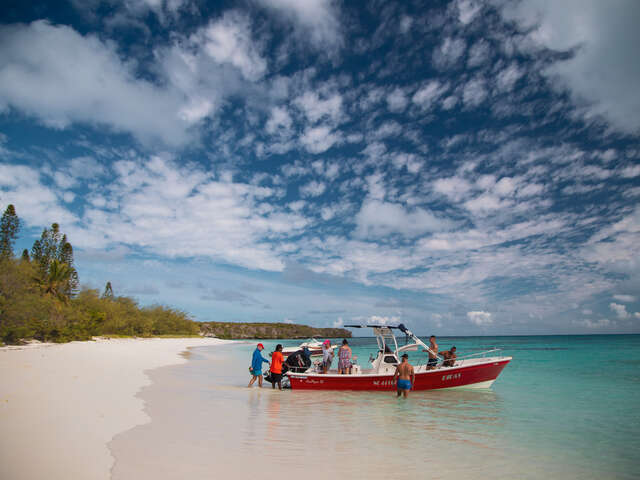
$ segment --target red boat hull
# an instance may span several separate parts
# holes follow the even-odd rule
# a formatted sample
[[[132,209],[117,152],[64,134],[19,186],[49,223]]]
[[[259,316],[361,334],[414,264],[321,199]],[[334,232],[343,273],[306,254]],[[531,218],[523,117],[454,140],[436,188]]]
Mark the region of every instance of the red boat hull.
[[[502,357],[502,359],[485,363],[449,368],[443,368],[416,373],[415,380],[412,390],[428,390],[459,387],[476,385],[494,381],[511,359]],[[315,374],[289,374],[289,378],[292,389],[320,390],[350,390],[373,391],[396,391],[396,382],[391,373],[372,375],[367,374],[355,375]]]

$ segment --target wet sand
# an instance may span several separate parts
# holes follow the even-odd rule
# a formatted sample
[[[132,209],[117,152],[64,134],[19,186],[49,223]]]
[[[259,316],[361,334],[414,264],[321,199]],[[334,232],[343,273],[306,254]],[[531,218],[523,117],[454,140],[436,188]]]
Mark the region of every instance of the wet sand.
[[[144,410],[144,401],[135,395],[144,386],[151,382],[145,371],[167,365],[183,363],[187,360],[179,354],[191,346],[218,345],[226,342],[217,339],[201,338],[170,339],[116,339],[54,345],[50,344],[22,347],[0,347],[0,478],[10,480],[109,479],[114,460],[106,444],[118,433],[150,420]]]

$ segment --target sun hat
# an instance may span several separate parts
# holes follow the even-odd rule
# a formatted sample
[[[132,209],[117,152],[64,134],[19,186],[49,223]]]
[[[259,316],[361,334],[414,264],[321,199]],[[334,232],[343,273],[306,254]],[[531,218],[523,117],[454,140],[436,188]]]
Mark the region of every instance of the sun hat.
[[[326,339],[325,341],[324,339],[323,345],[327,345],[330,344],[330,340]]]
[[[262,343],[258,343],[257,346],[258,347],[264,348],[264,345]]]

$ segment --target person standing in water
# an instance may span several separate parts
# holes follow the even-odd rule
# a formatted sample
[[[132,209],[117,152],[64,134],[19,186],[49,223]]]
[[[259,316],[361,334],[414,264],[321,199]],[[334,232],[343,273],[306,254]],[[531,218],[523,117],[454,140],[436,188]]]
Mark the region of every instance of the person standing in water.
[[[252,361],[250,369],[252,377],[247,387],[251,387],[258,378],[259,387],[262,387],[263,382],[262,367],[262,363],[269,363],[269,361],[262,356],[261,352],[264,348],[263,343],[258,343],[256,348],[253,353]]]
[[[283,364],[282,344],[277,344],[275,351],[272,353],[271,360],[270,374],[272,386],[275,390],[275,385],[277,382],[279,390],[282,390],[281,382],[282,378],[282,362]]]
[[[397,379],[397,398],[402,395],[406,398],[409,390],[411,390],[413,385],[415,382],[415,375],[413,366],[408,361],[408,356],[406,353],[402,355],[402,362],[396,366],[396,370],[394,374],[394,379]]]

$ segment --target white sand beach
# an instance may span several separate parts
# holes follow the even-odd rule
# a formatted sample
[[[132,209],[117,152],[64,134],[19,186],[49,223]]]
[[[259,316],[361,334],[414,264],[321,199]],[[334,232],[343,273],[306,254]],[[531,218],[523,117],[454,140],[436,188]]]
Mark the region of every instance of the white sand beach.
[[[106,444],[118,433],[150,420],[144,410],[144,402],[135,394],[150,381],[144,371],[168,365],[181,363],[187,361],[180,354],[190,347],[221,344],[227,341],[211,338],[175,338],[171,339],[101,339],[90,342],[75,342],[64,344],[47,344],[0,348],[0,478],[13,480],[42,479],[109,479],[114,460]]]

